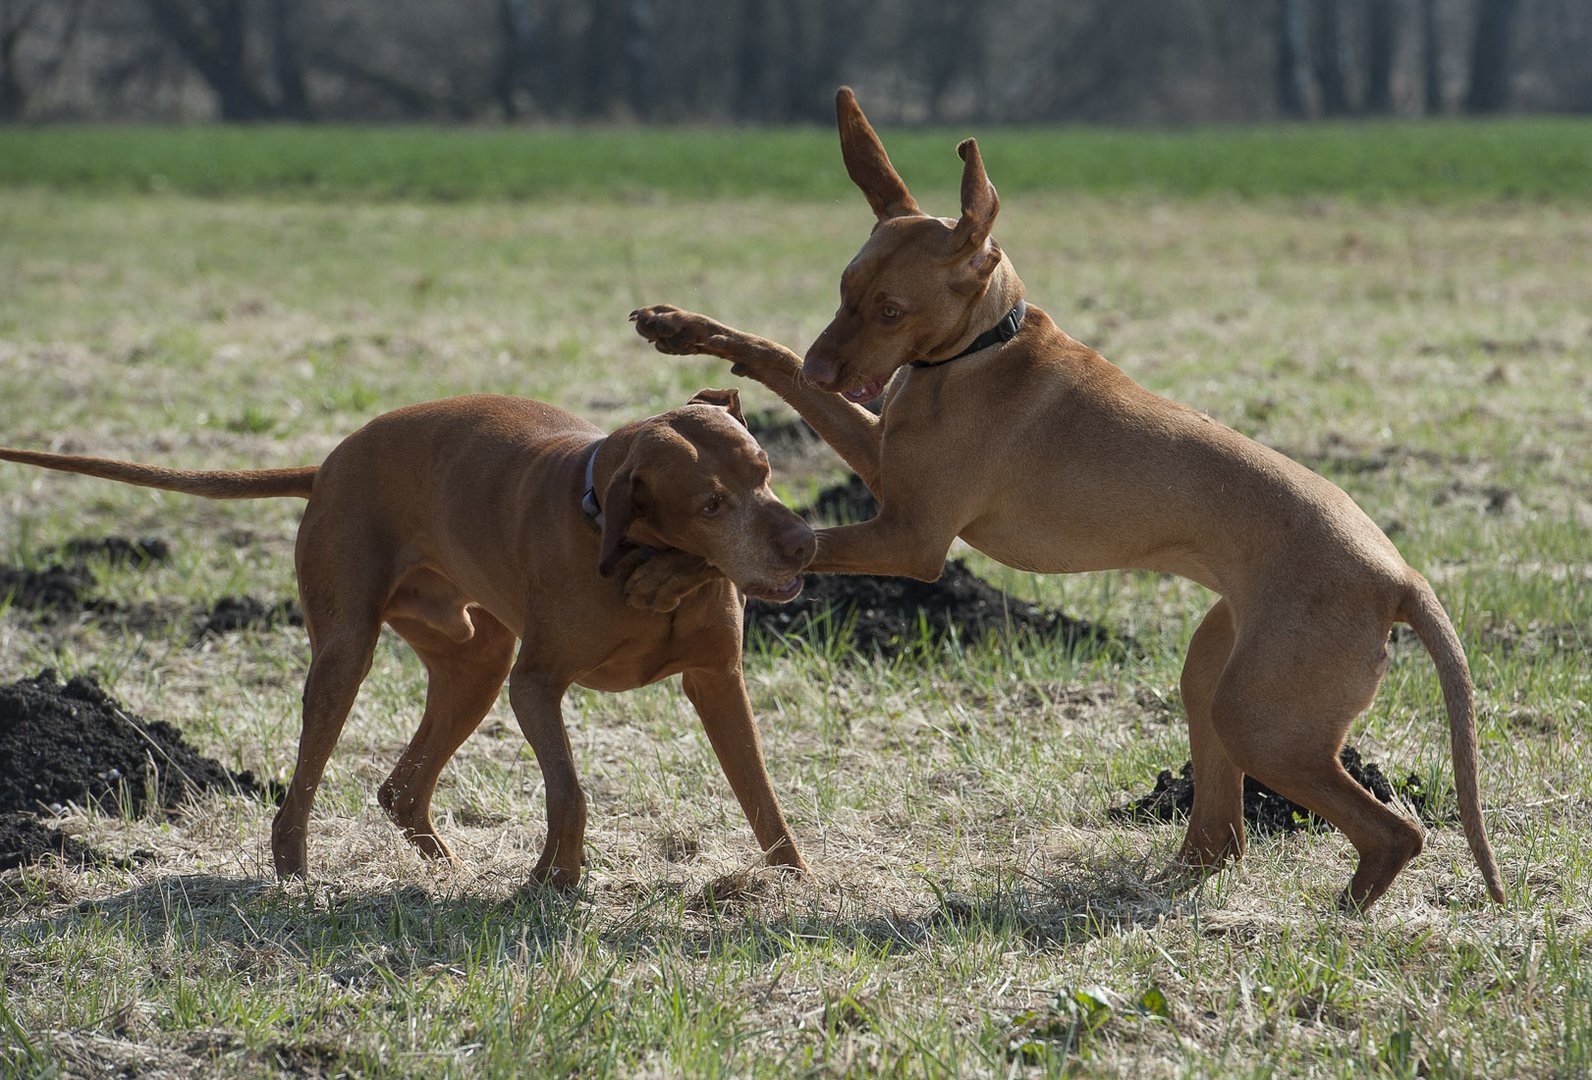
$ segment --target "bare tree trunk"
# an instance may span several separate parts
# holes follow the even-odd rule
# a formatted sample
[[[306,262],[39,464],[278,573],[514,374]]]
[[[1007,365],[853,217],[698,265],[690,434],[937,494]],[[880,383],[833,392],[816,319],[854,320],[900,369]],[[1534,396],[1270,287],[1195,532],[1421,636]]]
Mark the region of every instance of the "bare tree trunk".
[[[1374,115],[1385,115],[1392,112],[1391,78],[1396,46],[1398,15],[1396,0],[1365,0],[1365,84],[1364,111]]]
[[[918,7],[919,15],[902,39],[910,60],[914,60],[923,84],[928,115],[931,120],[942,123],[946,118],[946,98],[959,76],[969,71],[976,77],[983,51],[982,32],[990,20],[961,0],[934,0]]]
[[[654,6],[652,0],[626,0],[622,30],[621,54],[623,61],[624,96],[632,116],[647,117],[653,113],[653,101],[649,89],[649,71],[655,22]]]
[[[741,0],[739,25],[737,29],[735,55],[735,102],[733,107],[737,116],[746,119],[766,119],[768,114],[768,71],[770,62],[767,28],[770,11],[767,0]]]
[[[52,80],[70,53],[80,25],[84,0],[69,0],[57,38],[47,57],[31,66],[31,86],[23,74],[20,54],[22,42],[37,24],[36,20],[46,9],[47,0],[0,0],[0,122],[12,122],[20,119],[34,93]]]
[[[618,6],[619,0],[593,0],[585,41],[582,104],[584,114],[589,117],[608,117],[612,114],[617,97],[615,71],[618,61],[621,13]]]
[[[1300,118],[1306,115],[1308,107],[1308,87],[1306,63],[1308,47],[1308,35],[1303,0],[1278,0],[1276,87],[1279,112],[1285,117]]]
[[[517,94],[523,88],[524,74],[533,35],[533,22],[525,0],[498,0],[497,11],[500,34],[497,71],[493,82],[493,91],[506,118],[513,119],[520,114]]]
[[[11,0],[0,0],[0,121],[13,121],[19,118],[26,106],[29,93],[23,82],[18,66],[18,49],[28,28],[43,7],[43,0],[19,4]]]
[[[244,66],[246,15],[244,0],[200,0],[190,3],[179,0],[143,0],[158,27],[176,46],[188,63],[194,67],[216,95],[223,121],[253,121],[267,118],[277,113],[274,105],[249,82]]]
[[[1472,45],[1469,88],[1464,103],[1465,110],[1470,113],[1484,113],[1500,111],[1508,105],[1510,74],[1510,52],[1512,25],[1517,9],[1516,0],[1481,0],[1477,13],[1475,33]]]
[[[862,23],[862,8],[851,0],[786,0],[788,25],[792,28],[795,46],[786,87],[786,117],[791,120],[823,123],[832,122],[834,92],[842,80],[842,71]]]
[[[273,65],[279,97],[281,116],[305,122],[311,118],[302,60],[298,47],[298,35],[295,25],[295,15],[299,0],[270,0],[269,11]]]
[[[1438,6],[1440,0],[1420,0],[1420,18],[1422,50],[1423,96],[1424,111],[1428,115],[1440,115],[1444,110],[1441,65],[1441,43],[1439,33]]]
[[[1347,82],[1345,41],[1342,29],[1340,0],[1316,0],[1316,22],[1314,39],[1313,64],[1320,93],[1322,115],[1330,117],[1347,115],[1351,110]]]

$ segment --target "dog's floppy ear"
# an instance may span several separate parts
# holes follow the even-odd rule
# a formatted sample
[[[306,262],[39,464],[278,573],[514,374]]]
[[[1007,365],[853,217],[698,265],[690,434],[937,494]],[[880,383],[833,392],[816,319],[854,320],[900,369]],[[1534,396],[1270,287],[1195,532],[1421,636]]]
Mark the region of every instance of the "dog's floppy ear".
[[[995,188],[988,178],[975,139],[969,138],[958,145],[958,154],[965,163],[961,186],[961,215],[953,231],[951,245],[953,250],[959,253],[974,247],[975,271],[985,272],[993,268],[995,248],[987,243],[999,208],[999,199]]]
[[[724,408],[745,428],[746,422],[741,406],[738,390],[732,389],[705,388],[694,395],[687,404],[704,403]]]
[[[921,213],[917,204],[890,162],[881,142],[864,115],[851,89],[843,86],[838,90],[836,103],[837,121],[844,163],[850,177],[866,196],[879,221]]]
[[[645,481],[636,474],[628,460],[611,478],[603,497],[603,523],[599,572],[604,577],[611,576],[622,556],[637,545],[626,538],[626,532],[637,516],[645,516],[649,503]]]

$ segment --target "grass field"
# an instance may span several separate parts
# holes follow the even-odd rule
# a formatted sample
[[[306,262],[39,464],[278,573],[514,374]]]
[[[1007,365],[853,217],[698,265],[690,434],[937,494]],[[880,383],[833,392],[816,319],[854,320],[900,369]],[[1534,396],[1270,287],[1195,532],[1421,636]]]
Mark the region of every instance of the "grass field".
[[[1000,586],[1135,635],[1146,654],[1110,661],[1019,642],[870,663],[796,645],[758,649],[746,666],[776,786],[816,873],[798,881],[767,874],[688,703],[673,684],[619,696],[572,692],[565,713],[591,806],[587,878],[573,900],[520,889],[542,843],[541,777],[502,701],[444,774],[436,807],[461,866],[425,865],[381,815],[373,794],[414,727],[425,680],[410,654],[384,641],[315,807],[309,884],[276,884],[266,847],[271,806],[213,796],[170,818],[65,809],[58,824],[116,856],[148,855],[125,868],[47,865],[0,876],[0,1071],[16,1075],[281,1076],[689,1075],[1578,1076],[1592,1072],[1592,663],[1592,225],[1584,122],[1388,128],[1345,157],[1370,164],[1324,175],[1299,167],[1290,140],[1357,145],[1352,128],[1182,136],[992,131],[980,140],[1005,202],[997,233],[1040,306],[1143,382],[1298,457],[1343,485],[1433,582],[1455,618],[1478,684],[1487,818],[1512,897],[1491,906],[1455,825],[1433,827],[1426,850],[1368,917],[1334,911],[1353,853],[1337,833],[1257,839],[1244,862],[1193,887],[1160,878],[1181,831],[1106,817],[1188,755],[1176,688],[1182,648],[1212,597],[1187,582],[1130,573],[1044,579],[973,561]],[[0,441],[204,468],[306,464],[379,410],[434,396],[489,390],[543,398],[611,425],[736,380],[711,363],[660,358],[632,335],[624,316],[636,304],[673,301],[802,347],[829,318],[838,275],[871,223],[861,197],[845,189],[826,133],[653,136],[123,130],[0,132]],[[192,645],[181,627],[136,636],[94,621],[53,623],[0,612],[0,682],[55,668],[94,674],[136,713],[177,723],[206,754],[279,780],[291,768],[307,645],[290,627]],[[175,546],[169,565],[105,572],[99,591],[119,601],[289,595],[296,503],[211,503],[0,465],[0,562],[31,565],[68,537],[156,534]],[[1369,758],[1447,780],[1448,746],[1431,661],[1396,642],[1388,681],[1352,737]],[[916,132],[890,145],[929,208],[951,213],[957,166],[948,138]],[[1396,152],[1425,140],[1495,173],[1405,168]],[[789,502],[802,502],[837,466],[807,459],[779,476]],[[539,147],[512,176],[485,165],[523,144]],[[1110,160],[1072,163],[1069,144]]]
[[[172,192],[227,197],[245,194],[297,197],[441,200],[558,197],[575,191],[585,198],[772,196],[802,199],[850,198],[830,127],[802,129],[566,130],[451,129],[447,130],[319,127],[53,128],[0,130],[0,185],[36,184],[90,191]],[[1337,195],[1363,199],[1592,199],[1592,121],[1579,118],[1536,118],[1480,123],[1406,121],[1154,131],[1065,128],[986,129],[977,133],[989,168],[1005,195],[1064,190],[1112,194],[1283,196]],[[890,155],[903,174],[924,177],[915,185],[921,198],[940,191],[954,199],[956,177],[951,149],[967,130],[892,131]]]

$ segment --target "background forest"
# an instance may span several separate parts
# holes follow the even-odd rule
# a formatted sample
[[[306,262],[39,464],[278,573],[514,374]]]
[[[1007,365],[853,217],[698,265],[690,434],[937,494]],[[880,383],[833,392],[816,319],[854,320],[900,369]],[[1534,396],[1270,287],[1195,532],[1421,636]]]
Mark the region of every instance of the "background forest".
[[[866,4],[838,0],[323,0],[0,0],[0,118],[11,120],[202,121],[719,121],[827,123],[834,86],[853,83],[880,121],[1175,123],[1348,116],[1592,110],[1592,5],[1583,0],[1007,0],[883,0]]]

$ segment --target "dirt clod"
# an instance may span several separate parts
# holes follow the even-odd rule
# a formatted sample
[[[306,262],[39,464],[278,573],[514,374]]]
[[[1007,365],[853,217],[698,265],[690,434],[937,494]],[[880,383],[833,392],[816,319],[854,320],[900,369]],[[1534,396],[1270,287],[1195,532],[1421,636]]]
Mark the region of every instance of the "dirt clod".
[[[249,772],[234,773],[194,750],[171,724],[143,719],[127,711],[90,677],[77,676],[62,684],[54,671],[50,669],[0,688],[0,869],[55,851],[80,861],[91,856],[32,817],[33,812],[54,810],[72,804],[141,813],[152,804],[172,808],[192,794],[208,790],[234,791],[253,796],[268,794]]]
[[[820,441],[816,432],[800,418],[786,413],[767,410],[747,414],[745,419],[749,431],[767,453],[777,457],[801,452]]]
[[[35,862],[50,855],[58,856],[67,864],[80,868],[97,864],[103,861],[103,857],[87,845],[61,830],[51,827],[28,814],[2,814],[0,818],[0,872]]]
[[[46,552],[51,555],[57,554],[75,566],[81,566],[92,559],[102,559],[114,567],[123,565],[142,567],[168,560],[170,556],[170,545],[159,537],[148,536],[136,539],[117,536],[96,538],[75,538],[67,541],[56,551]]]
[[[87,615],[99,622],[146,633],[187,621],[194,642],[223,634],[282,625],[302,626],[303,616],[295,600],[283,599],[271,602],[247,595],[223,597],[208,608],[185,615],[175,602],[124,604],[97,595],[94,562],[143,569],[170,558],[170,544],[157,537],[131,538],[112,536],[73,539],[38,554],[55,561],[40,571],[0,564],[0,602],[55,620]]]
[[[98,610],[103,602],[89,595],[94,583],[92,576],[83,568],[53,564],[41,570],[30,570],[13,566],[0,566],[0,600],[7,600],[15,607],[41,613],[59,615]]]
[[[1244,778],[1244,820],[1247,829],[1254,834],[1325,830],[1331,825],[1310,811],[1275,792],[1250,776]],[[1187,818],[1192,809],[1195,788],[1192,761],[1186,761],[1177,777],[1169,770],[1160,770],[1153,791],[1128,804],[1110,809],[1107,816],[1113,820],[1144,821],[1175,821]],[[1378,764],[1365,762],[1355,747],[1344,747],[1339,758],[1348,774],[1382,803],[1391,803],[1398,797],[1409,803],[1423,821],[1436,825],[1440,820],[1435,812],[1436,796],[1425,780],[1413,772],[1400,783],[1391,782]]]
[[[195,640],[248,629],[266,629],[281,625],[303,626],[303,614],[295,601],[283,599],[271,604],[250,595],[224,597],[216,602],[208,612],[201,613],[195,620],[193,635]]]
[[[878,515],[879,505],[873,494],[858,476],[852,474],[844,481],[823,488],[808,507],[798,511],[809,521],[815,523],[846,524],[866,521]]]

